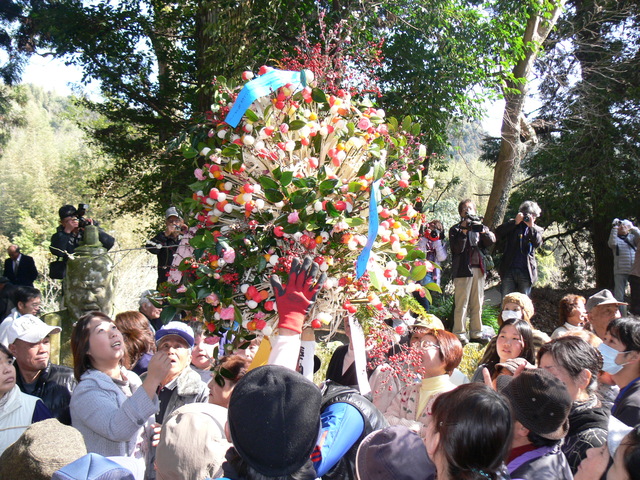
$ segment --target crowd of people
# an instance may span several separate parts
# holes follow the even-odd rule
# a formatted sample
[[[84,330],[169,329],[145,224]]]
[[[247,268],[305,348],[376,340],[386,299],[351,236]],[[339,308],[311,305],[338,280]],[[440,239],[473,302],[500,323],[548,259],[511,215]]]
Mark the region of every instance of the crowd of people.
[[[137,311],[119,312],[113,319],[98,310],[83,315],[74,325],[71,337],[73,368],[50,362],[51,337],[61,332],[59,326],[45,324],[39,317],[41,293],[31,285],[13,286],[13,303],[0,327],[0,478],[106,478],[175,480],[352,479],[474,479],[587,479],[636,480],[640,478],[640,318],[627,314],[625,301],[606,289],[586,298],[570,293],[558,305],[557,329],[550,336],[533,326],[534,304],[528,296],[537,276],[535,249],[542,243],[542,229],[534,224],[541,212],[535,201],[523,203],[517,216],[491,232],[482,222],[471,200],[459,203],[460,222],[449,229],[455,293],[453,332],[447,331],[438,317],[406,318],[407,333],[385,345],[384,361],[366,369],[363,381],[358,362],[380,348],[380,338],[373,339],[360,351],[355,340],[336,351],[321,385],[313,384],[315,337],[306,316],[326,278],[312,258],[293,259],[289,278],[284,285],[276,275],[271,278],[278,314],[277,332],[265,341],[259,338],[228,355],[222,340],[205,334],[202,323],[182,321],[178,315],[166,324],[160,320],[162,309],[151,290],[142,293]],[[487,339],[481,320],[485,275],[491,261],[489,247],[502,240],[504,250],[500,269],[503,296],[497,334]],[[184,227],[177,210],[167,210],[166,229],[147,248],[159,248],[159,281],[166,276],[166,258]],[[612,230],[625,244],[610,243],[627,257],[618,264],[629,266],[630,245],[640,243],[640,233],[619,221]],[[426,230],[422,248],[429,249],[438,261],[445,260],[443,226],[435,221]],[[469,340],[487,345],[470,380],[458,369]],[[28,261],[13,247],[5,267],[17,273]],[[361,333],[347,317],[344,327],[350,338]],[[437,271],[423,283],[438,282]],[[69,445],[54,448],[62,436]],[[634,259],[627,280],[633,276]]]

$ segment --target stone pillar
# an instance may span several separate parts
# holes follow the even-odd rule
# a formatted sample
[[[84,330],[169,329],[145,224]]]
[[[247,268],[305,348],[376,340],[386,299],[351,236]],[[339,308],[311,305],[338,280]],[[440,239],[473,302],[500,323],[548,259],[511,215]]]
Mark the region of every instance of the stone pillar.
[[[45,320],[48,324],[61,326],[62,330],[60,334],[59,345],[52,344],[52,362],[56,363],[55,359],[59,351],[59,363],[72,366],[73,362],[70,346],[70,339],[73,326],[78,319],[87,313],[94,311],[99,311],[109,316],[113,315],[113,294],[114,286],[113,271],[114,265],[112,259],[107,255],[107,251],[100,243],[98,237],[98,228],[92,225],[85,227],[82,242],[68,261],[66,275],[64,281],[64,304],[66,309],[46,316]]]

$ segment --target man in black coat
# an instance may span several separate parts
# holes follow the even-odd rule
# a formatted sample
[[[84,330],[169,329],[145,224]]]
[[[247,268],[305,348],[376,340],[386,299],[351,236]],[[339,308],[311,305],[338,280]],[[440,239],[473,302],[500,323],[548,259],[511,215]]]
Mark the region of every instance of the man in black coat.
[[[16,383],[23,392],[40,398],[58,420],[63,424],[71,425],[69,406],[71,394],[77,382],[74,377],[73,370],[69,367],[52,364],[50,360],[50,336],[61,331],[60,327],[48,325],[33,315],[28,314],[21,316],[14,320],[7,333],[9,349],[15,358],[16,374]]]
[[[8,278],[13,285],[22,286],[28,286],[33,287],[33,283],[38,276],[38,272],[33,258],[20,252],[20,248],[16,245],[10,245],[7,250],[9,257],[5,260],[4,267],[4,276]]]
[[[499,269],[501,280],[501,293],[503,297],[512,292],[519,292],[529,296],[533,285],[537,280],[538,275],[535,251],[543,242],[543,229],[535,224],[536,219],[540,216],[541,210],[537,203],[532,201],[525,201],[519,208],[519,212],[514,219],[509,220],[496,228],[496,236],[499,241],[504,239],[504,252]]]

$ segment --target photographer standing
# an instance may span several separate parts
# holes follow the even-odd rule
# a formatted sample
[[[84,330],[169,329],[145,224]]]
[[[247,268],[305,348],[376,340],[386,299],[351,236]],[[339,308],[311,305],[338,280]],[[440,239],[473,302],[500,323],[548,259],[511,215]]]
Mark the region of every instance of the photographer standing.
[[[433,220],[424,227],[417,244],[417,248],[426,253],[426,260],[439,264],[443,262],[447,259],[447,252],[444,243],[444,231],[442,223],[438,220]],[[425,286],[431,283],[435,283],[440,286],[441,269],[435,268],[431,271],[428,271],[424,279],[420,281],[421,285]],[[429,300],[417,292],[413,292],[414,297],[423,307],[428,312],[430,308],[430,304]]]
[[[73,254],[83,237],[84,227],[88,225],[98,225],[91,218],[83,218],[89,206],[85,204],[81,204],[77,210],[73,205],[64,205],[59,209],[60,225],[57,229],[56,233],[51,237],[50,252],[59,258],[59,262],[62,261],[65,266],[68,259],[69,254]],[[108,250],[112,248],[116,240],[99,227],[99,240],[103,247]],[[64,276],[64,269],[54,272],[53,267],[49,275],[53,278],[62,279]]]
[[[613,250],[614,260],[613,268],[614,274],[614,296],[619,302],[624,302],[625,292],[636,254],[636,245],[640,240],[640,232],[629,219],[620,221],[618,218],[614,219],[608,243],[609,247]],[[621,313],[626,316],[626,305],[621,305]]]
[[[470,335],[472,341],[482,341],[481,333],[482,327],[481,315],[484,298],[485,268],[483,254],[481,250],[489,247],[495,243],[495,236],[488,227],[482,224],[482,218],[477,216],[475,205],[469,198],[459,203],[458,210],[462,221],[450,228],[449,238],[452,254],[452,273],[454,281],[454,292],[455,304],[453,333],[458,337],[463,345],[468,343],[469,339],[466,334],[466,318],[468,310],[470,319]]]
[[[175,207],[171,207],[166,210],[165,219],[165,230],[159,233],[146,243],[146,249],[151,253],[158,256],[158,272],[157,287],[159,288],[160,284],[167,281],[168,274],[172,264],[174,255],[179,245],[181,237],[187,227]]]
[[[496,235],[499,240],[505,239],[505,247],[499,270],[501,279],[501,293],[503,297],[512,292],[519,292],[529,296],[533,285],[537,280],[537,263],[535,257],[535,251],[542,243],[543,229],[535,224],[535,220],[541,215],[541,209],[535,201],[525,201],[520,205],[517,217],[506,222],[496,228]]]

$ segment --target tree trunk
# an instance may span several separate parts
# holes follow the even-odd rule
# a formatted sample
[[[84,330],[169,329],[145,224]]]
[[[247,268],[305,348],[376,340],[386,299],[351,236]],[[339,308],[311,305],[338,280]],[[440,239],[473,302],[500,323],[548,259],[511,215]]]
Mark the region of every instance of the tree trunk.
[[[528,47],[523,58],[512,69],[513,80],[507,80],[505,86],[505,107],[501,132],[501,144],[495,169],[492,187],[485,215],[486,223],[493,228],[502,223],[506,210],[514,178],[519,169],[522,158],[528,149],[534,145],[536,139],[525,136],[524,142],[522,138],[522,125],[524,121],[523,108],[527,89],[527,80],[532,70],[540,48],[551,30],[555,26],[566,0],[557,0],[552,10],[548,11],[542,10],[530,17],[523,37],[523,44]],[[544,20],[543,15],[549,17]]]
[[[609,236],[611,227],[611,223],[607,221],[606,222],[594,220],[591,235],[594,255],[595,283],[597,288],[601,289],[606,288],[613,291],[614,284],[613,269],[613,252],[607,243]]]

